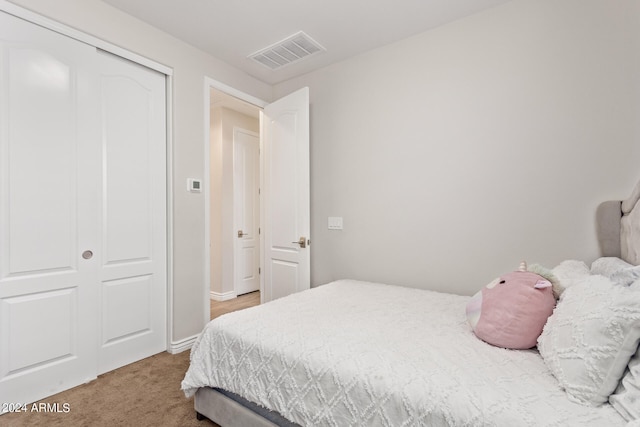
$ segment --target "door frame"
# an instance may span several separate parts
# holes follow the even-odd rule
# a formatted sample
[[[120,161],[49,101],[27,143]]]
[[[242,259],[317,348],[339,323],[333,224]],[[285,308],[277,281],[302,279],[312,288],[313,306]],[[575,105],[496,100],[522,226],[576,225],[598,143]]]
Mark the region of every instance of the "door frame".
[[[166,299],[167,303],[166,310],[166,350],[171,352],[173,340],[173,246],[174,237],[173,220],[173,206],[174,202],[173,181],[174,172],[173,145],[173,68],[167,66],[91,35],[4,0],[0,0],[0,10],[9,14],[81,42],[154,70],[165,76],[166,129],[166,246],[166,276],[167,292]]]
[[[210,129],[211,123],[210,119],[211,101],[211,89],[218,90],[261,109],[268,105],[268,102],[232,87],[226,84],[205,75],[204,80],[204,142],[204,171],[203,175],[204,201],[205,206],[204,213],[205,232],[204,247],[204,279],[203,294],[204,312],[203,325],[210,321],[210,301],[211,279],[210,269],[211,267],[211,215],[210,204],[211,200],[210,191],[210,174],[211,170],[210,159],[210,143],[211,133]]]

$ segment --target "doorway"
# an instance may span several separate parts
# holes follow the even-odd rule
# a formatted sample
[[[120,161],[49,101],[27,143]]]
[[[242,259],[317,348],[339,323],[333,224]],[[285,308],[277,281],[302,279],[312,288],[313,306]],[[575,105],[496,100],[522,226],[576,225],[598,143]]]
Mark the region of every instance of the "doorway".
[[[212,101],[219,95],[226,101],[233,102],[236,106],[246,104],[258,113],[260,150],[259,175],[260,179],[259,224],[259,252],[256,256],[262,271],[259,275],[260,299],[261,303],[310,288],[310,197],[309,164],[309,87],[304,87],[270,103],[266,102],[209,78],[205,78],[205,172],[204,176],[205,216],[205,282],[203,288],[203,300],[206,316],[205,323],[209,321],[211,299],[222,301],[235,298],[238,294],[233,284],[233,251],[230,242],[244,234],[244,230],[234,226],[228,210],[233,201],[230,197],[229,175],[232,163],[231,149],[215,145],[213,136],[218,130]]]
[[[246,293],[259,291],[259,263],[260,259],[259,230],[259,186],[260,168],[259,157],[261,101],[251,99],[245,100],[231,94],[228,88],[214,82],[209,87],[209,122],[208,129],[209,135],[208,176],[209,186],[205,187],[209,197],[209,294],[206,300],[225,301]]]

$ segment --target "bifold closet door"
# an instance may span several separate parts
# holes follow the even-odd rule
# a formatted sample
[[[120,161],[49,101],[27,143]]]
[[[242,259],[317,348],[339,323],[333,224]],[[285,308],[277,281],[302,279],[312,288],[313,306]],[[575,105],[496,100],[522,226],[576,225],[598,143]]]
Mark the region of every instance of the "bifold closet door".
[[[95,48],[0,11],[0,401],[16,403],[35,401],[95,378],[101,373],[166,349],[166,187],[165,77],[144,67],[100,51]]]

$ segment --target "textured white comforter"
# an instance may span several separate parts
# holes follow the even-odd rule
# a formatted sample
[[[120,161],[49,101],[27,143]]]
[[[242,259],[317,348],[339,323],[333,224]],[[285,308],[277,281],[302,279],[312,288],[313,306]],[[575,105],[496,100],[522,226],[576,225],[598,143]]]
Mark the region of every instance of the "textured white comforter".
[[[468,297],[393,286],[344,280],[335,282],[256,307],[225,315],[209,323],[192,348],[190,367],[182,384],[185,395],[190,396],[200,387],[211,386],[228,390],[281,414],[290,420],[305,426],[609,426],[625,425],[624,421],[610,405],[592,408],[570,402],[535,350],[521,351],[496,348],[476,339],[466,322],[465,307]]]

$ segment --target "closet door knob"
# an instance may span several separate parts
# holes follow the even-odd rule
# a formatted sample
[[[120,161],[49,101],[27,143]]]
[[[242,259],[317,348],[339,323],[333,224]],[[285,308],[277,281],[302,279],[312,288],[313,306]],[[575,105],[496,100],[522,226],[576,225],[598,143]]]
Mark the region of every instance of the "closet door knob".
[[[87,260],[92,258],[93,254],[94,253],[90,250],[87,250],[82,253],[82,258]]]

